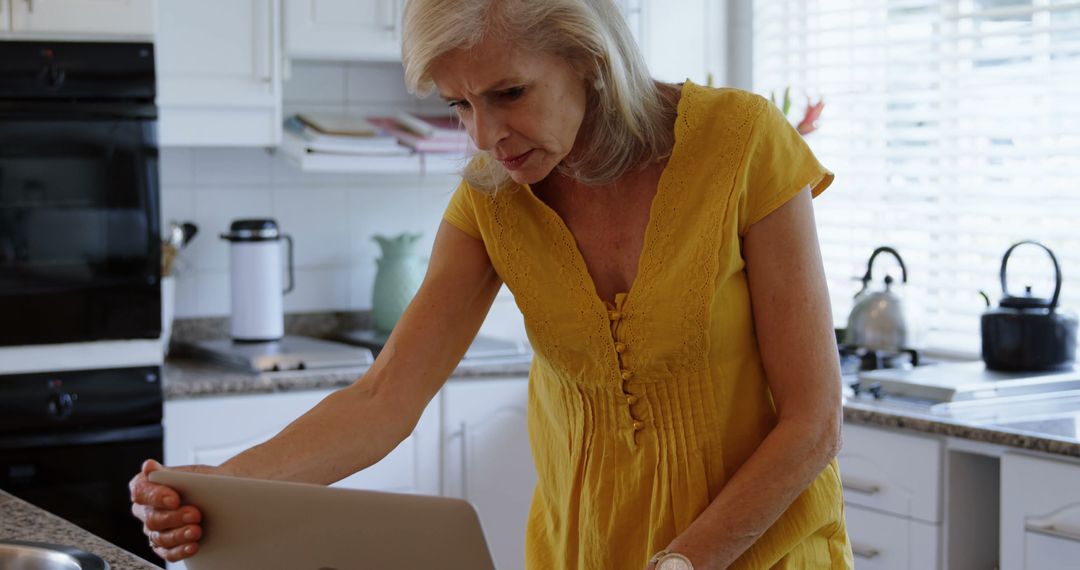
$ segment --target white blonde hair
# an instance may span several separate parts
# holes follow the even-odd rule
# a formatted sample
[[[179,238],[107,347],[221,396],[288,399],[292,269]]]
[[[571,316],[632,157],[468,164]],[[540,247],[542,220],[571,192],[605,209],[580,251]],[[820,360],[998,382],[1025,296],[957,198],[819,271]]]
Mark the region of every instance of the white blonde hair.
[[[409,0],[405,10],[402,54],[406,84],[411,93],[426,96],[434,90],[430,69],[433,61],[453,49],[470,49],[488,37],[520,44],[527,49],[560,56],[582,74],[588,92],[586,116],[579,139],[587,141],[587,147],[559,165],[560,172],[588,185],[610,183],[632,169],[666,158],[673,144],[674,105],[650,76],[629,30],[612,0]],[[479,191],[493,192],[510,182],[509,174],[499,162],[482,155],[471,161],[464,171],[464,179]]]

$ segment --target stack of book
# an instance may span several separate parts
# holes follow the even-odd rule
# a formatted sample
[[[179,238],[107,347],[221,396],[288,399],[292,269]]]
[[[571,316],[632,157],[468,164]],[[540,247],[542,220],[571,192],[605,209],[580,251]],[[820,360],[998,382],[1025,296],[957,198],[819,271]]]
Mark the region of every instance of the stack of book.
[[[399,113],[390,117],[371,117],[367,120],[376,127],[395,138],[403,145],[418,152],[429,153],[452,153],[459,156],[464,156],[470,153],[469,137],[455,116],[422,116],[405,113]]]
[[[344,115],[298,114],[286,119],[284,125],[283,150],[294,155],[324,154],[339,155],[375,156],[404,156],[413,153],[410,149],[399,144],[395,137],[382,131],[362,117]]]

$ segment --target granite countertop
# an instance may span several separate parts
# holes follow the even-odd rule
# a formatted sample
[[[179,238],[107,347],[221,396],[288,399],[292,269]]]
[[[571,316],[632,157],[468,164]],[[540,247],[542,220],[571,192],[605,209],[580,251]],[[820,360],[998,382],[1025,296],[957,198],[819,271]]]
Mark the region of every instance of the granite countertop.
[[[49,543],[75,547],[99,556],[108,562],[112,570],[158,570],[158,567],[102,539],[59,517],[25,502],[0,489],[0,540],[12,540]]]
[[[988,405],[945,408],[880,401],[848,394],[844,404],[844,419],[849,423],[882,427],[965,439],[999,445],[1080,458],[1080,391],[1057,394],[1053,399],[1007,401],[998,406]],[[258,374],[243,373],[190,359],[177,358],[166,362],[164,386],[166,400],[241,394],[339,388],[350,384],[364,372],[367,368],[295,371]],[[449,381],[490,377],[527,376],[532,356],[511,359],[461,363]]]
[[[169,400],[215,396],[342,388],[350,384],[362,375],[369,367],[341,368],[275,372],[257,374],[245,372],[189,358],[169,358],[165,363],[163,387],[165,400]],[[472,379],[528,375],[532,357],[530,353],[521,357],[475,361],[463,361],[451,375],[450,380]]]
[[[1004,399],[997,403],[982,402],[976,405],[930,406],[846,395],[844,405],[844,422],[931,434],[1065,456],[1080,457],[1080,391],[1058,392],[1051,397],[1041,397]]]

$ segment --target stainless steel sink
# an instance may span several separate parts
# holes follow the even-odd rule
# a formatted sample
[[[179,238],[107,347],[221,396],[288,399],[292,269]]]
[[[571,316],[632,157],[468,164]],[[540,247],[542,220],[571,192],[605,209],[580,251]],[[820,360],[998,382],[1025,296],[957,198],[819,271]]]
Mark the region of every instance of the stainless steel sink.
[[[109,564],[99,557],[76,548],[53,544],[17,541],[0,540],[0,568],[7,570],[109,570]]]

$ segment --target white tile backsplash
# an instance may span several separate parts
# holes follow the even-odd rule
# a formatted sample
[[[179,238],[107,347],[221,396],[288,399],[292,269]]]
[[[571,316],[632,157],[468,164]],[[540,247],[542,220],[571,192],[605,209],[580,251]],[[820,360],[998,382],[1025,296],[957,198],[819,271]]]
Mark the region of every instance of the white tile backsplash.
[[[328,310],[340,310],[350,308],[351,270],[347,267],[342,266],[331,268],[297,268],[295,275],[295,289],[284,297],[284,307],[286,312],[312,312]]]
[[[221,316],[230,314],[230,306],[229,274],[227,270],[199,271],[195,275],[196,291],[196,312],[192,314],[181,314],[178,309],[176,316],[181,318],[186,317]],[[177,281],[177,295],[179,296],[181,286],[187,282]]]
[[[166,147],[160,150],[160,162],[159,175],[162,186],[167,187],[184,187],[192,185],[194,181],[194,166],[191,149],[187,148]]]
[[[316,188],[278,189],[273,190],[273,216],[282,232],[292,236],[294,243],[294,265],[301,268],[318,267],[344,267],[348,265],[350,249],[348,226],[349,222],[347,190],[342,188]]]
[[[411,105],[415,99],[406,93],[403,68],[400,64],[388,62],[371,62],[350,64],[346,70],[346,99],[351,103],[388,102],[400,102],[407,105]]]
[[[193,190],[195,205],[195,223],[200,229],[200,234],[185,251],[186,256],[198,270],[228,270],[228,243],[220,238],[220,234],[227,232],[232,221],[237,219],[273,217],[273,193],[268,186],[260,189],[239,189],[234,187],[222,186],[223,187],[197,188]]]
[[[284,99],[291,102],[330,104],[344,105],[347,101],[346,92],[346,70],[343,65],[331,63],[311,62],[300,65],[293,64],[291,76],[283,84]]]
[[[374,234],[395,235],[405,232],[422,232],[416,253],[427,259],[445,207],[459,181],[455,175],[406,175],[347,173],[302,173],[279,153],[259,148],[165,148],[161,154],[162,220],[195,221],[200,232],[179,258],[177,268],[176,317],[181,318],[229,315],[228,243],[218,238],[235,218],[271,217],[295,240],[296,289],[283,299],[286,312],[370,310],[379,248],[372,238]],[[403,109],[445,112],[444,104],[436,98],[419,101],[406,93],[400,64],[346,64],[325,62],[296,64],[284,89],[286,115],[300,110],[384,114]],[[482,332],[524,341],[520,312],[505,291],[496,301]]]
[[[272,181],[272,154],[261,148],[200,148],[194,150],[194,184],[199,187],[225,187],[269,187]]]

